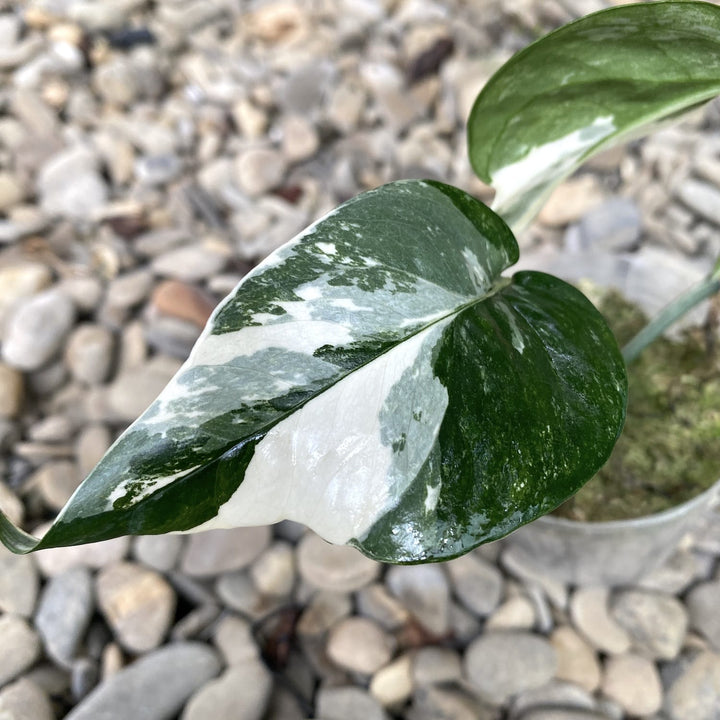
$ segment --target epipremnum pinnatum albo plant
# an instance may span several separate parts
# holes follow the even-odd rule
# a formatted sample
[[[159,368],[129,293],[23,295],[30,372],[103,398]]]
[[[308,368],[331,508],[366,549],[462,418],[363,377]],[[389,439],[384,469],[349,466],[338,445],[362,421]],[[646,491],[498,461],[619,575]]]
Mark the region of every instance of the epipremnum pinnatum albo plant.
[[[624,361],[602,317],[582,294],[559,279],[536,271],[502,275],[519,258],[514,232],[531,220],[550,191],[590,155],[720,94],[720,8],[702,2],[660,2],[609,9],[569,24],[518,53],[491,79],[476,101],[469,120],[470,159],[477,174],[498,189],[494,211],[457,188],[431,181],[398,181],[359,195],[324,217],[258,265],[218,307],[183,367],[148,410],[120,437],[74,495],[40,541],[0,517],[0,538],[14,552],[100,540],[124,534],[149,534],[270,523],[286,518],[302,521],[332,543],[351,543],[370,556],[390,563],[446,560],[501,536],[553,509],[582,486],[606,460],[622,427],[626,401]],[[717,268],[702,292],[719,284]]]

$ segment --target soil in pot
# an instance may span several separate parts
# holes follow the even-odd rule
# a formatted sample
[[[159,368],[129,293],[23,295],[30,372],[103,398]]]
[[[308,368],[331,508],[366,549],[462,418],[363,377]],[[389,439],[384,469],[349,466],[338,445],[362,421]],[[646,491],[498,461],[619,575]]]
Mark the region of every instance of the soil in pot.
[[[664,338],[654,341],[628,368],[629,394],[627,418],[624,430],[610,458],[601,470],[574,496],[556,510],[556,515],[579,521],[602,521],[626,519],[656,513],[675,506],[699,494],[720,478],[720,350],[717,333],[706,328],[695,328],[684,332],[677,341]],[[641,311],[617,292],[583,285],[581,289],[590,297],[606,318],[622,347],[648,320]]]

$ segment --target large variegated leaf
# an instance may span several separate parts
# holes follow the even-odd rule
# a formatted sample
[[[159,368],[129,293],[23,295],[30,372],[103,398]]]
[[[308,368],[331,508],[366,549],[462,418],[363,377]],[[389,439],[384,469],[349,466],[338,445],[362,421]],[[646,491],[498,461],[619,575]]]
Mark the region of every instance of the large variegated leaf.
[[[493,207],[517,232],[533,218],[555,186],[591,155],[615,143],[647,133],[656,125],[720,94],[720,7],[709,3],[680,1],[644,3],[613,8],[590,15],[547,35],[518,53],[493,76],[476,100],[468,122],[470,159],[476,174],[498,191]]]
[[[608,456],[624,419],[625,369],[608,329],[592,305],[575,289],[548,275],[524,272],[506,280],[500,273],[517,259],[518,247],[506,224],[488,208],[455,188],[432,182],[408,181],[390,184],[349,201],[276,252],[249,274],[214,314],[183,368],[146,412],[123,435],[84,482],[39,544],[3,518],[0,527],[1,540],[16,551],[98,540],[114,536],[272,523],[287,518],[305,523],[331,542],[355,544],[371,556],[394,562],[444,559],[500,536],[546,512],[577,490]]]

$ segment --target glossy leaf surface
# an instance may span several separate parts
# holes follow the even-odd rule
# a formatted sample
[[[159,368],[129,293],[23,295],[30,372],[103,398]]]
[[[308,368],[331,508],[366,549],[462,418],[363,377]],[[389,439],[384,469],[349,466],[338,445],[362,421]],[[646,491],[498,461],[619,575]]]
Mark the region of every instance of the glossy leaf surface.
[[[446,559],[500,536],[546,512],[577,490],[607,458],[622,425],[625,405],[625,369],[613,339],[599,314],[579,292],[549,275],[523,272],[508,280],[500,274],[518,258],[517,243],[505,223],[484,205],[457,189],[436,182],[406,181],[387,185],[351,199],[258,265],[217,309],[185,365],[149,409],[121,437],[78,490],[39,544],[3,519],[0,528],[3,541],[16,551],[99,540],[115,536],[273,523],[286,518],[305,523],[331,542],[355,544],[372,557],[394,562]]]
[[[720,94],[720,7],[706,2],[648,2],[608,9],[583,18],[542,38],[515,55],[491,78],[475,102],[468,123],[470,160],[477,175],[498,191],[493,207],[517,232],[534,217],[554,187],[593,153],[621,141],[648,133],[655,125]]]

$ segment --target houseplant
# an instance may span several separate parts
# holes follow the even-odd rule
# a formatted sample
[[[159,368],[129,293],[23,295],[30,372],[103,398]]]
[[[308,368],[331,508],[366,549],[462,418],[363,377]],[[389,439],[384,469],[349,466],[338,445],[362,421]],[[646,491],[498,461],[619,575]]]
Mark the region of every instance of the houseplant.
[[[605,461],[622,427],[626,397],[625,370],[616,343],[601,316],[579,291],[552,276],[528,271],[507,279],[500,274],[519,257],[515,237],[552,189],[591,153],[720,94],[720,10],[707,2],[668,2],[615,8],[569,25],[513,57],[480,94],[469,121],[470,157],[476,172],[498,189],[494,212],[458,189],[437,182],[403,181],[378,188],[345,203],[261,263],[217,309],[184,366],[156,401],[109,450],[39,542],[0,517],[0,539],[15,552],[103,539],[121,534],[200,530],[212,527],[273,522],[287,517],[305,522],[329,541],[351,543],[375,558],[396,563],[448,559],[501,536],[547,512],[576,491]]]

